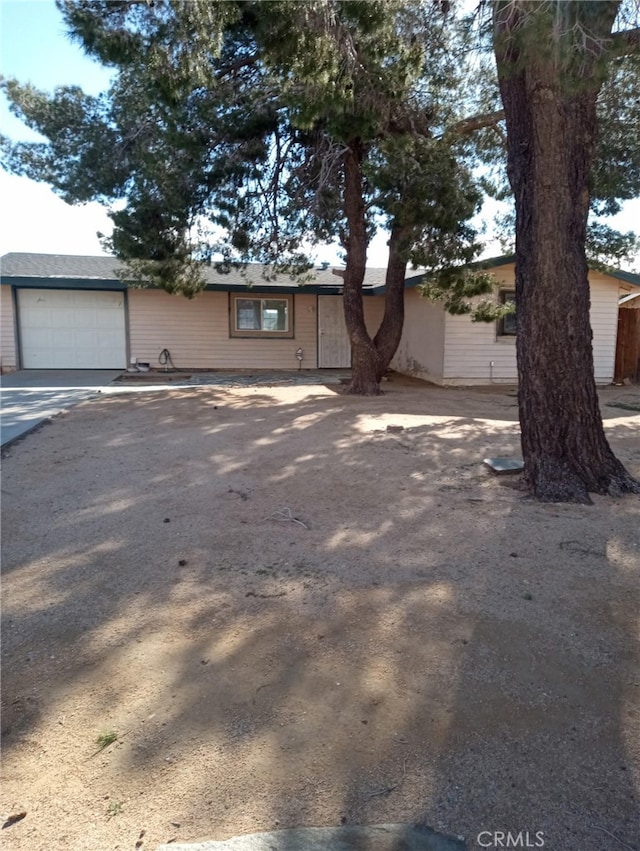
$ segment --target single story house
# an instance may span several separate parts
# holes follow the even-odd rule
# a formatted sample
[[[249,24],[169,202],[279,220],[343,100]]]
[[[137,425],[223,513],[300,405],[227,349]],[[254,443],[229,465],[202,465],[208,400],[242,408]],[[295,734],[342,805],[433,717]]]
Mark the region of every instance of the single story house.
[[[262,277],[262,267],[249,267],[246,273],[219,274],[213,267],[206,269],[207,288],[192,299],[149,287],[128,287],[118,277],[119,260],[109,257],[9,253],[0,259],[1,303],[1,354],[3,370],[55,368],[125,369],[133,360],[159,367],[159,353],[167,349],[176,368],[232,369],[251,368],[278,369],[350,367],[351,355],[342,312],[341,279],[325,264],[315,271],[314,281],[301,286],[283,276],[268,284]],[[375,332],[383,315],[383,299],[373,297],[374,291],[382,292],[385,270],[368,270],[365,286],[366,321],[371,332]]]
[[[125,368],[136,360],[158,368],[160,353],[168,349],[175,367],[187,369],[289,369],[342,368],[350,366],[351,354],[342,311],[341,278],[325,264],[315,270],[313,282],[301,285],[281,276],[271,283],[263,280],[260,267],[249,267],[245,273],[219,274],[213,267],[206,270],[207,288],[191,300],[149,287],[129,287],[117,278],[118,260],[108,257],[11,253],[0,259],[0,357],[3,372],[19,368]],[[497,323],[473,323],[468,316],[453,316],[419,294],[420,274],[413,272],[406,280],[406,315],[403,336],[391,368],[442,385],[481,385],[516,382],[515,323],[511,316]],[[640,274],[591,272],[590,279],[595,372],[597,383],[606,384],[614,380],[614,364],[624,342],[626,376],[636,380],[640,347],[640,324],[628,324],[630,330],[617,331],[623,316],[640,304]],[[364,289],[365,321],[374,335],[384,312],[384,269],[368,269]],[[514,298],[515,267],[512,257],[486,261],[497,278],[496,299]]]

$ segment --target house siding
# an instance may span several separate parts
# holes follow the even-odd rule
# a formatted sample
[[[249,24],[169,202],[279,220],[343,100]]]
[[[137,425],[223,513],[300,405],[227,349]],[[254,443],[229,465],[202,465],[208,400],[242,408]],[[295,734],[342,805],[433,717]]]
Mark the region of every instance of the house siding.
[[[497,337],[497,323],[473,323],[468,316],[454,316],[445,314],[445,333],[443,383],[450,385],[483,385],[495,383],[517,383],[515,337]],[[603,274],[592,272],[590,276],[591,300],[590,318],[593,332],[593,343],[595,376],[597,383],[609,383],[613,380],[618,310],[618,282]],[[492,270],[500,283],[500,288],[515,289],[515,270],[512,264]]]
[[[593,334],[593,341],[595,376],[597,383],[612,383],[614,375],[615,355],[618,321],[618,282],[603,274],[591,272],[590,276],[591,290],[591,304],[590,317]]]
[[[445,326],[444,311],[442,307],[421,296],[415,289],[405,291],[405,319],[400,343],[391,363],[391,367],[401,373],[437,383],[442,383],[444,358]]]
[[[131,358],[149,362],[153,368],[158,365],[158,356],[163,349],[168,349],[176,368],[240,369],[245,368],[278,369],[295,369],[299,366],[294,352],[301,347],[304,353],[303,368],[317,368],[317,296],[309,294],[293,296],[294,337],[284,339],[254,338],[231,338],[229,332],[229,294],[224,292],[204,292],[189,300],[182,296],[173,296],[161,291],[132,289],[128,292],[130,349]],[[251,296],[273,297],[255,290]]]
[[[469,316],[455,316],[445,313],[444,319],[445,329],[445,338],[443,368],[443,383],[451,385],[469,385],[473,384],[486,385],[493,383],[517,384],[515,337],[497,337],[497,323],[472,322]],[[499,289],[515,289],[515,266],[511,264],[490,270],[498,281]]]
[[[363,300],[365,324],[368,332],[371,337],[375,336],[384,316],[385,300],[383,296],[365,296]]]
[[[15,328],[15,317],[12,290],[11,286],[3,284],[0,288],[0,361],[2,372],[14,371],[17,367],[17,344]]]

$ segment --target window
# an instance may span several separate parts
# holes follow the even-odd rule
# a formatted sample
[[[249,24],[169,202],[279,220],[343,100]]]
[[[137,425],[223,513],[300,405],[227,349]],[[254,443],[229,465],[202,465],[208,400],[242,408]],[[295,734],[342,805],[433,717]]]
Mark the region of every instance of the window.
[[[250,297],[233,297],[231,316],[231,336],[244,337],[293,337],[291,314],[292,300],[290,296],[276,298]]]
[[[517,330],[516,313],[514,308],[513,312],[507,314],[502,318],[498,322],[497,336],[515,336]],[[511,290],[507,291],[500,291],[500,300],[501,304],[511,304],[515,307],[515,291]]]

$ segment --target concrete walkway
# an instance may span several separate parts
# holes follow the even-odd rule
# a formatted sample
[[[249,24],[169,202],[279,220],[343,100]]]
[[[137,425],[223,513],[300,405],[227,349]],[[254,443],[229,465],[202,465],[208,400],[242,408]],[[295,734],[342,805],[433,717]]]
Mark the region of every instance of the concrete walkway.
[[[406,824],[384,824],[368,826],[348,826],[332,828],[299,828],[240,836],[223,841],[213,841],[193,843],[172,843],[159,846],[156,851],[465,851],[466,845],[462,840],[441,834],[425,826]]]
[[[47,419],[76,404],[90,397],[107,386],[122,374],[122,370],[22,370],[2,376],[0,383],[1,416],[0,421],[0,446],[5,447],[15,440],[27,434]]]

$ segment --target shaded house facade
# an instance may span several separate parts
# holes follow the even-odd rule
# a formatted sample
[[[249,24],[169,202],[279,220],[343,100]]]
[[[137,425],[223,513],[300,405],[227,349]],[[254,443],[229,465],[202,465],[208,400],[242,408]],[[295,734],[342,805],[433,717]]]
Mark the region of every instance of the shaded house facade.
[[[312,281],[301,286],[283,276],[268,284],[262,277],[262,266],[223,275],[208,268],[206,289],[191,300],[153,288],[128,287],[117,276],[118,261],[114,258],[13,253],[0,259],[0,353],[3,370],[60,368],[124,369],[132,362],[146,362],[158,368],[160,354],[167,349],[176,368],[183,369],[305,369],[350,367],[351,353],[343,316],[341,278],[330,268],[317,268]],[[495,323],[473,323],[468,316],[454,316],[419,294],[420,274],[413,272],[407,277],[405,325],[400,345],[390,366],[397,371],[442,385],[514,384],[517,380],[515,338],[517,331],[515,314]],[[592,330],[596,381],[601,385],[626,378],[640,380],[640,309],[640,276],[623,272],[607,274],[590,272]],[[365,280],[364,309],[369,333],[375,334],[384,313],[384,269],[369,269]],[[495,298],[505,302],[515,298],[515,267],[512,257],[485,262],[497,279]],[[631,311],[639,321],[629,321]]]
[[[495,323],[472,322],[469,316],[451,316],[439,305],[421,297],[416,287],[420,279],[407,279],[406,316],[402,339],[391,365],[396,371],[447,386],[463,386],[517,383],[515,340],[517,331],[515,313]],[[608,384],[626,377],[639,381],[637,373],[640,368],[640,325],[635,324],[626,341],[627,365],[625,374],[616,374],[616,354],[623,342],[622,325],[627,326],[623,312],[640,306],[640,275],[623,272],[607,274],[595,271],[589,273],[595,378],[598,384]],[[515,300],[515,264],[512,256],[483,262],[496,278],[496,299],[502,302]]]

